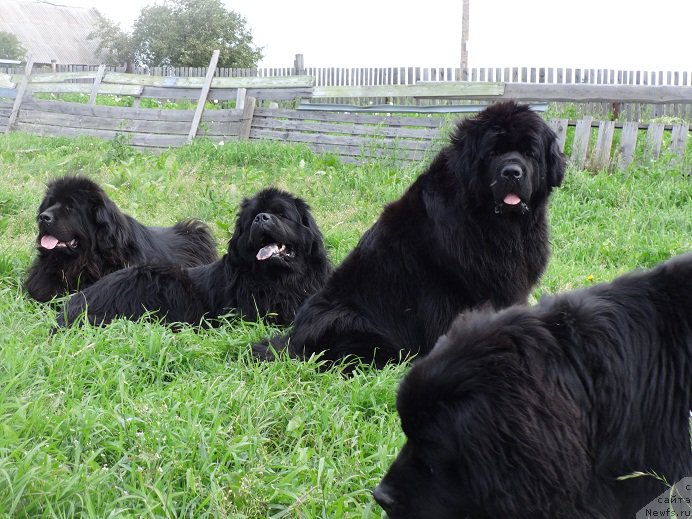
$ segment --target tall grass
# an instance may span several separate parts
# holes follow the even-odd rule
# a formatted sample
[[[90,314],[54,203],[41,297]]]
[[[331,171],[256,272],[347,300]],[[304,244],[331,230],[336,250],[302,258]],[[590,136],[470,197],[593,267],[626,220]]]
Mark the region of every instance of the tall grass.
[[[181,218],[198,217],[210,223],[223,253],[240,199],[270,184],[295,192],[309,202],[324,234],[330,256],[337,265],[376,218],[384,204],[398,197],[425,165],[396,169],[383,164],[347,166],[299,147],[267,143],[227,143],[222,146],[202,142],[156,156],[120,149],[118,144],[86,139],[41,138],[15,133],[0,137],[0,372],[0,517],[75,517],[378,518],[382,515],[369,494],[404,441],[394,406],[396,387],[407,366],[392,366],[379,372],[363,366],[351,377],[319,370],[316,361],[257,364],[252,359],[247,345],[274,331],[261,323],[230,322],[218,329],[198,331],[187,327],[176,333],[155,323],[118,321],[106,328],[75,328],[48,335],[54,321],[54,308],[28,300],[20,286],[34,252],[35,214],[47,180],[68,173],[85,173],[100,183],[122,210],[151,225],[168,225]],[[598,175],[571,170],[551,202],[553,257],[535,296],[610,279],[632,268],[652,265],[672,255],[692,249],[692,183],[682,171],[659,163]]]

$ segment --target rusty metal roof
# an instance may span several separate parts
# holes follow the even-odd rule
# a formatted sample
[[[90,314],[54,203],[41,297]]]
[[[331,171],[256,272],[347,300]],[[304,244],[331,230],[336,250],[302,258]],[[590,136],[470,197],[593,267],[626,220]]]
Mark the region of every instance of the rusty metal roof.
[[[97,41],[86,38],[96,27],[101,15],[95,8],[72,7],[39,0],[0,0],[0,30],[14,34],[36,63],[49,63],[53,60],[60,64],[94,65],[99,64],[96,54]]]

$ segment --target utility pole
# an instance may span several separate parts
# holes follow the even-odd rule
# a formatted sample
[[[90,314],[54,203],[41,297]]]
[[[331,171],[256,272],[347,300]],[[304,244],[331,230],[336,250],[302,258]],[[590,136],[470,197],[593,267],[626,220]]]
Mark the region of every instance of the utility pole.
[[[469,0],[463,0],[462,28],[461,45],[460,75],[460,79],[463,81],[468,81],[468,58],[469,12]]]

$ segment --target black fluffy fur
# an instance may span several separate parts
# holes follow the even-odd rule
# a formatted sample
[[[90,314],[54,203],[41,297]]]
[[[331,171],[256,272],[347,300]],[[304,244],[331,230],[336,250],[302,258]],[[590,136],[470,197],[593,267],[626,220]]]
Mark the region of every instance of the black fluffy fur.
[[[287,350],[291,357],[304,358],[323,351],[325,360],[336,361],[353,355],[379,366],[415,354],[426,355],[460,311],[485,305],[499,309],[525,300],[544,271],[549,255],[547,208],[549,193],[563,181],[565,163],[554,133],[539,116],[526,106],[509,102],[491,106],[476,116],[459,122],[449,145],[440,152],[428,168],[397,201],[390,203],[322,289],[301,308],[290,333],[253,346],[254,353],[259,359],[273,360],[275,351]]]
[[[415,363],[398,388],[397,408],[408,440],[373,495],[393,519],[511,518],[516,519],[629,519],[667,488],[657,477],[672,484],[692,474],[692,452],[690,446],[690,410],[692,403],[692,253],[671,259],[650,270],[630,273],[610,282],[542,299],[536,307],[515,307],[496,313],[472,312],[459,318],[427,358]],[[636,472],[656,474],[619,480]]]
[[[71,324],[84,313],[90,323],[105,324],[118,316],[135,320],[149,312],[166,323],[215,324],[218,317],[233,312],[245,319],[253,321],[259,317],[273,323],[285,325],[292,321],[298,308],[306,298],[322,286],[331,270],[320,232],[305,201],[279,189],[268,188],[242,202],[227,252],[222,259],[207,265],[187,269],[173,266],[142,266],[124,269],[109,275],[85,290],[72,296],[65,308],[58,316],[58,325]],[[280,244],[285,246],[282,252],[278,251]],[[267,256],[270,250],[275,250],[275,254]]]
[[[108,274],[128,266],[148,263],[167,262],[189,267],[209,263],[217,259],[214,239],[210,230],[203,222],[192,220],[178,223],[171,227],[147,227],[120,211],[116,205],[96,183],[86,177],[68,176],[50,182],[38,210],[37,256],[29,269],[25,286],[30,296],[39,301],[46,302],[57,296],[86,287]],[[50,249],[42,247],[41,240],[51,236],[59,242],[59,246]]]

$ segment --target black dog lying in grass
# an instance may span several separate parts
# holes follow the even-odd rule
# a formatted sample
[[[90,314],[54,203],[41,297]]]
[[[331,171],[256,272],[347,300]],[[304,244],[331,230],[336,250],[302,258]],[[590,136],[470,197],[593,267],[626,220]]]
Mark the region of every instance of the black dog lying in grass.
[[[84,313],[88,321],[94,324],[105,324],[118,316],[135,320],[150,312],[164,322],[198,324],[203,320],[213,320],[230,312],[235,312],[248,321],[260,317],[277,324],[290,324],[303,301],[323,285],[331,270],[320,232],[306,203],[290,194],[273,188],[268,188],[243,201],[227,251],[222,259],[205,266],[188,268],[166,265],[149,265],[124,269],[105,277],[87,289],[72,296],[63,311],[58,316],[58,325],[70,325]]]
[[[50,182],[38,210],[37,220],[39,232],[37,237],[38,255],[29,270],[25,285],[28,292],[35,300],[46,302],[56,296],[87,287],[105,275],[128,266],[165,261],[185,267],[207,264],[217,259],[215,240],[206,224],[196,220],[181,222],[172,227],[150,227],[121,212],[115,204],[95,182],[83,176],[67,176]]]
[[[542,299],[535,307],[513,307],[497,313],[472,312],[461,316],[438,342],[431,354],[415,363],[398,388],[397,407],[407,442],[373,495],[391,519],[511,518],[516,519],[629,519],[668,488],[661,480],[673,484],[692,473],[692,452],[690,446],[690,410],[692,403],[692,252],[670,260],[649,271],[629,273],[611,282]],[[634,473],[651,474],[627,478]]]

